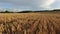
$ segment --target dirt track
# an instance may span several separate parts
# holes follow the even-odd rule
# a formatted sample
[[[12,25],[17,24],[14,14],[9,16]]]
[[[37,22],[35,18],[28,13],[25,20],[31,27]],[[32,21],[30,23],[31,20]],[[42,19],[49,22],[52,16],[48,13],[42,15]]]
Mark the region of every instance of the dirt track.
[[[0,14],[0,34],[60,34],[60,15],[58,14],[47,14],[33,13],[27,13],[23,14],[24,13],[20,14]]]

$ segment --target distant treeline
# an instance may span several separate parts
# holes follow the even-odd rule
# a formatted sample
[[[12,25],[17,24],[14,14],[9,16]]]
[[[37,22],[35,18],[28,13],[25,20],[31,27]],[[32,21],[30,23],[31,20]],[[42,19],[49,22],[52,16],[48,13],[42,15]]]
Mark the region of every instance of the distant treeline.
[[[41,12],[60,12],[60,9],[56,10],[48,10],[36,11],[21,11],[17,12],[16,10],[16,12],[12,11],[7,11],[9,10],[3,11],[0,12],[1,13],[30,13]]]

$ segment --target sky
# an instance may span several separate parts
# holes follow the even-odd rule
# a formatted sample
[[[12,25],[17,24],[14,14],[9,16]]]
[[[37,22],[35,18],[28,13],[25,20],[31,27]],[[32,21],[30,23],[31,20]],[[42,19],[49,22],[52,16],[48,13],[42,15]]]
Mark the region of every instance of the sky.
[[[0,0],[0,10],[20,10],[18,11],[27,10],[49,10],[56,9],[60,9],[60,0]]]

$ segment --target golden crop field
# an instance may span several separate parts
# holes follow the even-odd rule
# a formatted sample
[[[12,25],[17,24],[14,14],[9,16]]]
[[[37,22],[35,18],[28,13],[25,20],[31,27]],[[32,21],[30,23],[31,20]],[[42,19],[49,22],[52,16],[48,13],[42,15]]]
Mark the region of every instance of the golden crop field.
[[[4,13],[6,14],[3,13],[1,14],[0,15],[0,34],[60,34],[60,14],[50,14],[49,12],[49,14],[35,13]]]

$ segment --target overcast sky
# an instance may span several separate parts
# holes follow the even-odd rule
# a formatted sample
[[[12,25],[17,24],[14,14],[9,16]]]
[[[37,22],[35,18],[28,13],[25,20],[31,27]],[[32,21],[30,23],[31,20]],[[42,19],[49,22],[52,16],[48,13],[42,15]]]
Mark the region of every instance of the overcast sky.
[[[0,9],[5,9],[9,10],[7,9],[19,10],[41,10],[54,9],[59,9],[60,7],[60,0],[0,0]]]

